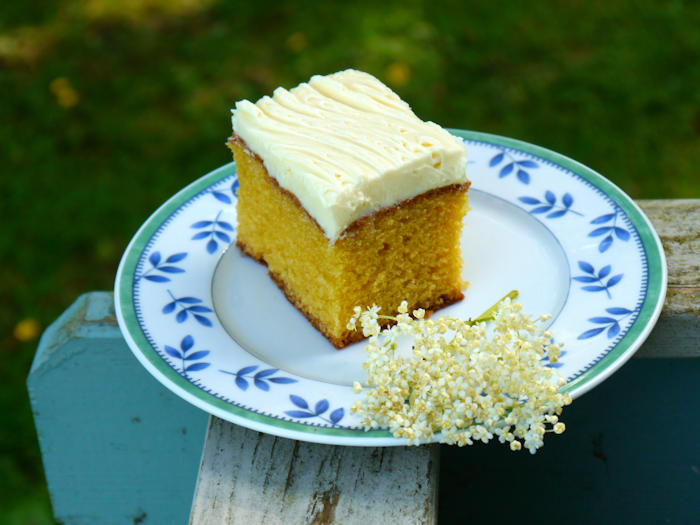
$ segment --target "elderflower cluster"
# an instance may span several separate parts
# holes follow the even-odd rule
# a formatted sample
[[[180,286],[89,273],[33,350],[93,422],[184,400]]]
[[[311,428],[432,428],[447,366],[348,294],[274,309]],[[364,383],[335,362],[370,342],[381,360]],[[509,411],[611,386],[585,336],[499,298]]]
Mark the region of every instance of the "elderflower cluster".
[[[347,326],[355,330],[359,322],[365,336],[370,337],[367,349],[368,359],[362,364],[369,377],[367,389],[355,381],[354,392],[365,394],[363,400],[354,403],[352,410],[361,416],[366,429],[388,427],[395,437],[406,439],[410,445],[430,441],[437,432],[442,442],[461,446],[470,445],[476,440],[487,442],[495,436],[515,451],[524,447],[534,454],[543,444],[543,437],[546,432],[562,433],[566,427],[558,419],[563,407],[571,403],[570,395],[558,393],[565,381],[554,369],[545,366],[544,357],[555,363],[560,353],[561,345],[552,343],[552,334],[538,327],[536,323],[548,320],[548,315],[533,320],[522,312],[521,304],[510,301],[518,292],[511,293],[474,321],[444,317],[426,320],[424,310],[416,310],[410,317],[405,300],[401,305],[397,317],[380,315],[376,306],[363,311],[358,306]],[[412,339],[412,348],[407,355],[399,349],[399,341],[406,338]],[[379,325],[379,319],[391,320],[396,324],[382,330]]]

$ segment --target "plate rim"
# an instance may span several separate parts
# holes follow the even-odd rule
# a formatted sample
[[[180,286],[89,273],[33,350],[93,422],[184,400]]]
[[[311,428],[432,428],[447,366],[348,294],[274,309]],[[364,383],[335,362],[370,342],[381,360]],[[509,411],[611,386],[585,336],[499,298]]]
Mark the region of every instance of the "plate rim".
[[[235,164],[230,162],[213,170],[190,183],[166,200],[145,220],[129,242],[121,259],[115,278],[114,298],[117,321],[129,348],[142,365],[160,382],[179,397],[213,415],[255,430],[283,437],[319,443],[361,446],[394,446],[405,445],[405,440],[396,438],[387,430],[364,430],[314,426],[259,413],[234,405],[208,393],[184,378],[162,360],[140,328],[134,307],[133,278],[141,255],[148,247],[156,233],[171,221],[174,213],[209,187],[235,173]],[[602,175],[581,163],[549,149],[513,138],[477,131],[458,129],[447,129],[453,134],[463,139],[516,149],[547,160],[581,177],[611,199],[625,212],[637,230],[648,264],[647,293],[638,315],[623,338],[605,355],[587,370],[562,388],[573,397],[579,397],[601,383],[626,363],[646,339],[656,323],[663,307],[667,286],[667,266],[662,244],[650,221],[636,203],[617,186]]]
[[[651,222],[638,205],[620,188],[604,176],[580,162],[552,150],[513,138],[481,132],[449,128],[450,132],[464,139],[483,142],[521,150],[549,161],[562,167],[581,177],[610,198],[623,210],[637,230],[647,259],[648,269],[647,292],[638,316],[623,338],[602,358],[590,368],[563,387],[562,391],[567,392],[574,398],[579,397],[601,383],[627,362],[646,339],[655,325],[663,307],[667,288],[667,265],[665,255],[661,241]],[[649,249],[652,246],[656,248],[652,254]],[[658,281],[652,282],[653,277],[658,277]]]

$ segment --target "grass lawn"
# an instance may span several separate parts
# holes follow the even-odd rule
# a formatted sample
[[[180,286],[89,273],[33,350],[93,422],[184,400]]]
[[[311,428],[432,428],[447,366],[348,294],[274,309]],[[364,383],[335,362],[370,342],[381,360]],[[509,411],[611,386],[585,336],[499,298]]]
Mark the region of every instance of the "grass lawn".
[[[279,85],[291,87],[313,75],[353,67],[371,72],[394,88],[421,117],[449,127],[467,128],[515,137],[559,151],[601,172],[634,198],[700,197],[700,4],[687,2],[485,2],[469,7],[460,2],[327,3],[314,8],[279,2],[86,0],[82,1],[0,2],[0,211],[4,222],[0,237],[0,354],[5,365],[0,370],[0,405],[4,418],[0,433],[0,523],[51,523],[39,453],[24,383],[40,332],[83,291],[111,289],[120,254],[142,221],[164,200],[192,180],[231,159],[224,142],[230,131],[230,108],[238,98],[256,99]]]

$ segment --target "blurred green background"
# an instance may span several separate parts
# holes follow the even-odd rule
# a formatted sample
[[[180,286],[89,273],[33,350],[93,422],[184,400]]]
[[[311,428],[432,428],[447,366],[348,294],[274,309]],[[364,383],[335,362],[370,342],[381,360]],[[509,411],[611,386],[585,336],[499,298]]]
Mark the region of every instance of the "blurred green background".
[[[0,3],[0,257],[0,399],[3,421],[0,433],[0,523],[52,523],[50,509],[25,386],[26,377],[41,331],[83,291],[111,289],[120,255],[136,229],[155,208],[185,184],[231,159],[224,142],[230,131],[230,107],[240,98],[256,99],[279,85],[291,87],[315,74],[353,67],[373,73],[406,99],[420,117],[448,126],[485,131],[519,138],[566,154],[604,174],[634,198],[700,197],[700,3],[676,1],[544,2],[346,2],[340,3],[232,2],[208,0],[44,0]]]

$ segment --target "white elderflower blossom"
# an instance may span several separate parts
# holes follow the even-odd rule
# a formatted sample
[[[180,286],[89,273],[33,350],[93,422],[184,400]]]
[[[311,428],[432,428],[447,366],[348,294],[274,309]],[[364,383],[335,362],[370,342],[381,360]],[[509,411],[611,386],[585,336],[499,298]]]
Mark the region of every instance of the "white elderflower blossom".
[[[532,453],[542,446],[545,432],[563,433],[566,425],[558,420],[562,407],[571,403],[570,395],[558,393],[565,380],[552,368],[545,366],[544,359],[556,362],[561,352],[561,344],[552,343],[552,334],[536,326],[550,317],[545,314],[534,320],[522,312],[522,305],[512,301],[518,295],[514,290],[475,320],[462,320],[442,316],[435,320],[425,318],[425,310],[419,309],[409,316],[406,300],[400,304],[397,317],[379,314],[376,305],[364,311],[358,306],[347,327],[355,329],[358,320],[365,336],[370,338],[366,351],[368,356],[362,367],[368,372],[368,388],[363,389],[357,381],[353,386],[354,393],[364,393],[364,399],[354,403],[351,410],[361,416],[365,429],[388,427],[395,437],[404,438],[410,445],[430,441],[437,432],[442,442],[462,446],[478,441],[487,442],[495,436],[514,451],[526,448]],[[412,337],[412,351],[405,355],[398,353],[398,339]],[[395,322],[382,330],[379,319]]]

